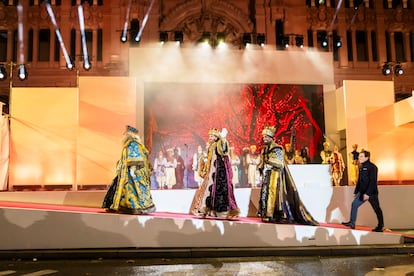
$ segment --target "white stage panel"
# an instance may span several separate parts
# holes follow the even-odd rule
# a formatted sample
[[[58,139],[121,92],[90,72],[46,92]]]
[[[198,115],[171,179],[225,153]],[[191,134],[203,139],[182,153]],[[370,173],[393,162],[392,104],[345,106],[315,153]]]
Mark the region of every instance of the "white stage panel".
[[[402,244],[402,236],[398,234],[382,233],[341,228],[331,228],[319,226],[309,226],[282,224],[269,224],[257,222],[233,221],[184,217],[140,215],[142,216],[116,214],[39,210],[8,208],[0,208],[0,223],[2,227],[2,235],[0,235],[0,250],[59,249],[98,248],[151,248],[244,247],[290,247],[384,244]]]

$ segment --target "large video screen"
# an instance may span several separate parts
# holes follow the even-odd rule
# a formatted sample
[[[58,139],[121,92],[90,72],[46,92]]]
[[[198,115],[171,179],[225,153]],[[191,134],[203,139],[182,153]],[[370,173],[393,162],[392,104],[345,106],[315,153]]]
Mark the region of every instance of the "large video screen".
[[[208,137],[209,128],[228,129],[227,137],[236,154],[242,155],[244,149],[256,144],[258,153],[262,146],[262,140],[261,131],[265,126],[272,125],[277,129],[275,140],[279,144],[284,145],[293,141],[296,149],[308,147],[312,162],[319,163],[319,152],[322,147],[324,128],[323,87],[319,85],[276,84],[222,83],[145,83],[144,91],[145,105],[145,144],[150,151],[152,161],[163,151],[165,157],[168,151],[179,148],[179,153],[185,161],[187,171],[186,187],[191,186],[189,178],[193,156],[199,146],[205,147]]]

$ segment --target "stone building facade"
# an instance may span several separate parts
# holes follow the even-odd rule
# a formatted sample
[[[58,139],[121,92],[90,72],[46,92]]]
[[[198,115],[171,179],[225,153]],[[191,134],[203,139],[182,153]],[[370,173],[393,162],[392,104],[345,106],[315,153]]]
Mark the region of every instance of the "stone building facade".
[[[257,45],[263,43],[277,51],[332,51],[335,84],[340,87],[343,80],[394,80],[396,100],[410,96],[414,88],[414,0],[186,0],[121,0],[117,1],[101,0],[23,0],[19,9],[17,0],[1,0],[0,5],[0,63],[6,70],[6,80],[0,82],[0,100],[7,103],[11,87],[76,87],[78,76],[128,76],[128,51],[130,47],[143,47],[147,44],[163,41],[181,41],[184,48],[207,39],[213,48],[222,40],[242,51],[249,44]],[[28,75],[22,82],[15,72],[20,64],[24,64]],[[85,55],[93,65],[87,71],[84,67]],[[390,65],[391,74],[383,75],[383,65]],[[404,75],[393,74],[399,65],[404,69]],[[68,70],[66,56],[75,65],[73,70]],[[122,34],[126,34],[126,41],[121,41]],[[83,13],[83,21],[79,20],[79,13]],[[321,45],[326,39],[327,45]],[[84,31],[80,26],[84,23]]]

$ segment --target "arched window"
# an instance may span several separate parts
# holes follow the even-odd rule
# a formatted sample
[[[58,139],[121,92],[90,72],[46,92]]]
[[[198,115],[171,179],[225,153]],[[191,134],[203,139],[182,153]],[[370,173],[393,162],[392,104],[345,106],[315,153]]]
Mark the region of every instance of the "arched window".
[[[368,61],[367,42],[367,36],[366,31],[362,30],[358,30],[355,32],[356,38],[356,43],[357,57],[357,61]]]
[[[50,57],[50,40],[51,38],[50,29],[40,29],[38,35],[38,61],[49,61]]]

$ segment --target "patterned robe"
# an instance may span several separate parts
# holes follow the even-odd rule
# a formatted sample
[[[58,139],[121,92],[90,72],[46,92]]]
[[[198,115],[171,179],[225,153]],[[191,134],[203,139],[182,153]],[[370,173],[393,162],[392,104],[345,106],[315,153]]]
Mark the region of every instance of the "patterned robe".
[[[232,169],[228,154],[228,142],[225,140],[219,140],[209,144],[207,155],[207,161],[200,165],[201,167],[199,172],[201,177],[203,177],[203,181],[195,194],[190,210],[191,214],[202,216],[204,217],[208,215],[219,217],[224,217],[230,219],[238,216],[240,212],[235,200],[234,193],[234,187],[232,183]]]
[[[121,158],[118,162],[117,167],[117,174],[104,199],[102,207],[110,211],[137,214],[144,214],[154,212],[155,208],[150,191],[150,179],[152,168],[148,158],[148,152],[144,145],[132,138],[128,138],[125,142],[123,148]],[[130,175],[130,166],[136,166],[135,176]]]
[[[262,150],[262,161],[259,167],[263,174],[263,180],[259,202],[258,216],[264,221],[284,223],[295,223],[309,225],[319,225],[304,206],[300,198],[295,184],[288,168],[284,160],[284,152],[283,147],[273,142]]]

